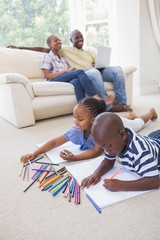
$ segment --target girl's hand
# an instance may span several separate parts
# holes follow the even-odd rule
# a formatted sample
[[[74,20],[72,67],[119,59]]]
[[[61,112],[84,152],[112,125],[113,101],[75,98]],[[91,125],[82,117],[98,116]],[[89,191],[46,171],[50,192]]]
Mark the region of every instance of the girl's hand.
[[[124,186],[122,186],[122,184],[124,185],[123,183],[124,181],[118,180],[118,179],[112,179],[111,181],[110,179],[106,179],[104,180],[104,183],[103,185],[107,189],[111,191],[116,192],[116,191],[122,191],[124,189]],[[123,187],[123,189],[122,188]]]
[[[22,156],[20,159],[21,162],[25,163],[29,160],[34,160],[32,159],[36,158],[36,155],[32,153],[33,154],[27,154]]]
[[[94,185],[98,183],[100,181],[101,177],[100,177],[95,174],[93,174],[88,177],[82,180],[81,185],[82,189],[83,188],[87,187],[88,188],[92,185]]]
[[[60,157],[65,160],[75,160],[74,155],[72,154],[73,153],[67,150],[64,150],[60,152]]]

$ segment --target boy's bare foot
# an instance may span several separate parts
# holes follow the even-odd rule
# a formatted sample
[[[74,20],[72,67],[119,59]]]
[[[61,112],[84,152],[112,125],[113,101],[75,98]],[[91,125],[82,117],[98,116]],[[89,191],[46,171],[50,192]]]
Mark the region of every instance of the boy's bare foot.
[[[130,106],[123,104],[124,105],[116,104],[118,105],[113,105],[113,107],[108,111],[111,112],[132,112],[132,108],[131,110]]]
[[[158,117],[158,116],[155,109],[153,108],[151,108],[149,112],[150,112],[151,117],[151,121],[155,121]]]

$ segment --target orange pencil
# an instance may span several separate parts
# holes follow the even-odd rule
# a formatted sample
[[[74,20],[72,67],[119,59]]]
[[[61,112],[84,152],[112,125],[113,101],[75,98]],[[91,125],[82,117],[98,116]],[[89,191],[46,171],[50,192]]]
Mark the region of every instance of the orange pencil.
[[[38,181],[41,183],[44,179],[49,173],[50,172],[45,171],[47,172],[43,172],[39,178]],[[45,169],[47,170],[51,170],[51,166],[50,165]]]
[[[109,179],[110,180],[111,180],[120,172],[121,168],[117,170]]]
[[[60,179],[60,175],[59,174],[55,176],[52,176],[54,177],[49,180],[44,182],[39,185],[39,189],[41,187],[45,188],[46,187],[51,183],[58,179],[59,177]]]

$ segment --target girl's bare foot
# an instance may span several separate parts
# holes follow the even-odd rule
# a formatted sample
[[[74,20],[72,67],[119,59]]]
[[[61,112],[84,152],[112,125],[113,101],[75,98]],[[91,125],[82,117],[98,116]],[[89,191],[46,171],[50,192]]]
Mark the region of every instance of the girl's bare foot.
[[[151,108],[149,112],[150,112],[151,120],[151,121],[155,121],[158,117],[158,116],[155,109],[153,108]]]
[[[104,100],[106,104],[106,105],[113,104],[115,100],[115,97],[111,95],[110,94],[108,98],[104,98]]]
[[[133,120],[139,117],[133,112],[132,112],[126,117],[129,119]]]

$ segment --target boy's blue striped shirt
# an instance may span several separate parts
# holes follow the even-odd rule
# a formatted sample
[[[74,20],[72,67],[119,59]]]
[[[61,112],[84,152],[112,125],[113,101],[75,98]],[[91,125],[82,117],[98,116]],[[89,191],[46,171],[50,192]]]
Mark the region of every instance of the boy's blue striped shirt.
[[[159,175],[158,167],[160,164],[160,140],[153,138],[155,139],[146,136],[142,136],[134,132],[130,129],[129,128],[125,128],[128,134],[129,138],[128,143],[124,150],[123,151],[119,156],[112,156],[105,152],[105,157],[110,160],[112,160],[118,157],[118,158],[125,167],[131,171],[135,172],[141,176],[142,177],[150,177]]]

